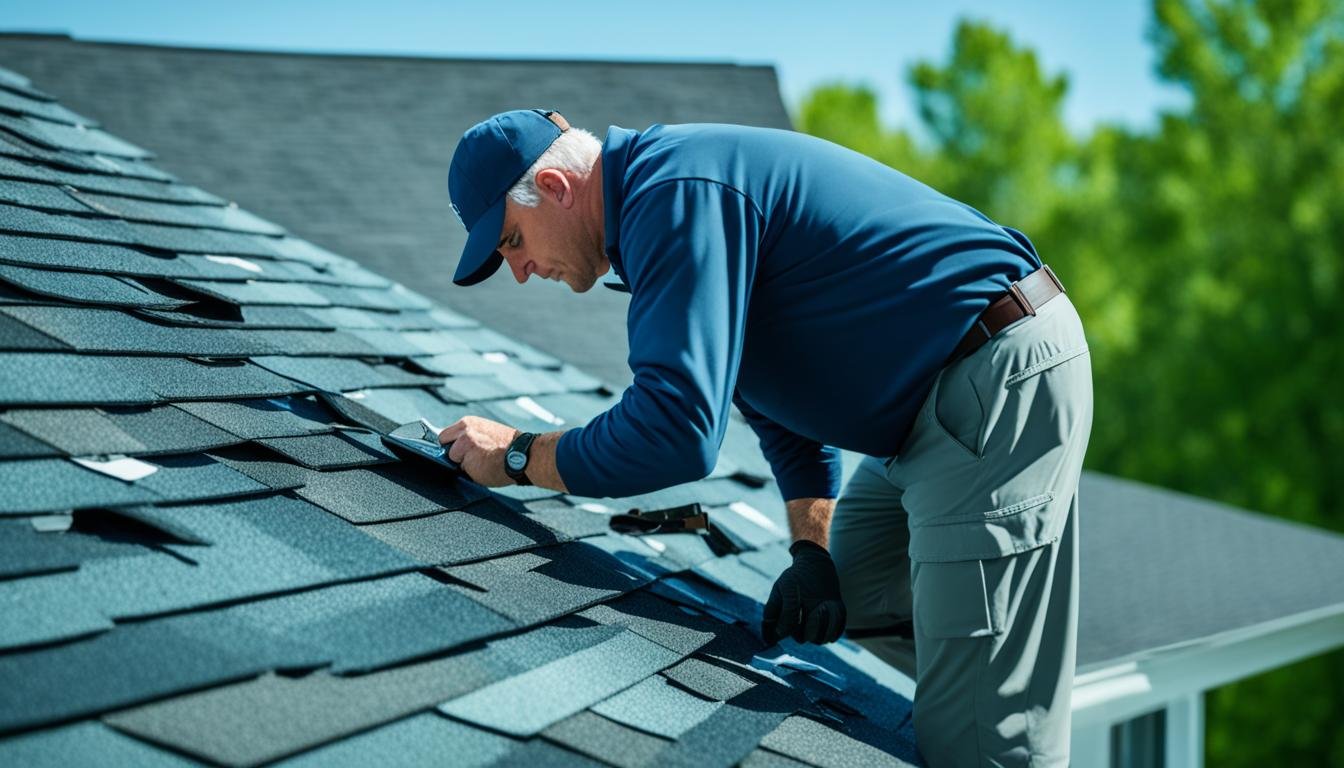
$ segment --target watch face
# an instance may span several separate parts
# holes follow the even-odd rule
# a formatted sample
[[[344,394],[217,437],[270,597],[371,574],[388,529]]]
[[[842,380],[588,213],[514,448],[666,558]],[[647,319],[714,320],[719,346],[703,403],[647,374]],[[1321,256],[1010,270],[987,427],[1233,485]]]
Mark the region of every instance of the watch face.
[[[527,459],[526,454],[516,451],[507,453],[506,459],[508,466],[515,471],[520,470],[525,466]]]

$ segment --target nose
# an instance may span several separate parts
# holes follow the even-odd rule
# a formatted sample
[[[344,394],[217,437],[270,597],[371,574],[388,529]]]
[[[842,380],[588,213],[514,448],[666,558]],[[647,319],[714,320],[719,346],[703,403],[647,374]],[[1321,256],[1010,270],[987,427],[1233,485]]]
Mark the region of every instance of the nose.
[[[519,284],[525,283],[528,278],[526,271],[527,259],[517,256],[506,259],[506,260],[516,280]]]

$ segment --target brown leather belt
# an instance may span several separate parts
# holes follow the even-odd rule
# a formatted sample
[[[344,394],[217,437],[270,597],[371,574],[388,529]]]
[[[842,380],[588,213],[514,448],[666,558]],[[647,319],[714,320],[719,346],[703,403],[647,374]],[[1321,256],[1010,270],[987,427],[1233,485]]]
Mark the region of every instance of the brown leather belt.
[[[1005,327],[1028,315],[1035,315],[1037,310],[1052,298],[1065,292],[1063,285],[1048,265],[1044,266],[1011,285],[1007,292],[988,306],[956,347],[948,360],[948,364],[972,353]]]

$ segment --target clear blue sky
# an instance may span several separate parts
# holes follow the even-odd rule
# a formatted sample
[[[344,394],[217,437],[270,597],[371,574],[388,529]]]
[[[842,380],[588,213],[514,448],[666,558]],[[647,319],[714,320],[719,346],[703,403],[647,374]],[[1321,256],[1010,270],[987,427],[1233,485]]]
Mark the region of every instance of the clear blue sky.
[[[348,0],[234,0],[0,0],[0,30],[63,31],[85,39],[300,51],[379,53],[446,56],[728,61],[775,64],[791,113],[805,91],[822,81],[866,82],[881,94],[885,119],[909,126],[914,111],[904,74],[911,61],[945,58],[955,21],[963,17],[987,20],[1036,50],[1047,72],[1067,71],[1071,80],[1064,118],[1075,131],[1085,132],[1099,121],[1120,122],[1138,128],[1152,126],[1157,108],[1182,103],[1182,95],[1154,78],[1152,48],[1144,36],[1152,11],[1144,0],[1104,0],[1100,2],[955,0],[947,2],[798,2],[794,0],[680,0],[676,2],[525,0],[478,2],[410,0],[355,2]]]

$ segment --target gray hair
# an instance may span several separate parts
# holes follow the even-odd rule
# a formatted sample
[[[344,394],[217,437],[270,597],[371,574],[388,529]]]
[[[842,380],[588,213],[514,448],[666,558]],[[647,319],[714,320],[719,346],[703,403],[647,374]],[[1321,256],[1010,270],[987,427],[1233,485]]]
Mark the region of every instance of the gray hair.
[[[553,168],[585,176],[590,173],[601,151],[601,142],[590,132],[580,128],[571,127],[559,136],[523,175],[507,194],[515,203],[530,208],[539,205],[541,198],[535,183],[536,174],[542,170]]]

